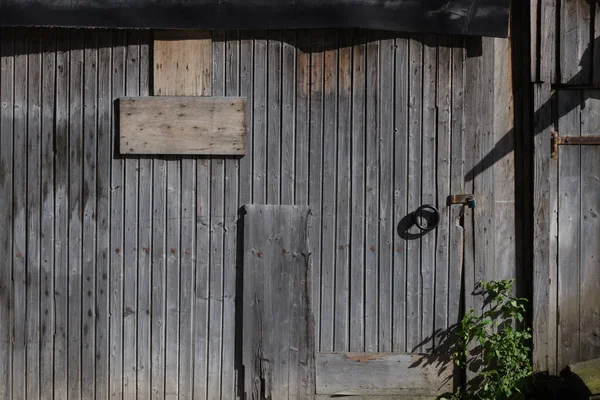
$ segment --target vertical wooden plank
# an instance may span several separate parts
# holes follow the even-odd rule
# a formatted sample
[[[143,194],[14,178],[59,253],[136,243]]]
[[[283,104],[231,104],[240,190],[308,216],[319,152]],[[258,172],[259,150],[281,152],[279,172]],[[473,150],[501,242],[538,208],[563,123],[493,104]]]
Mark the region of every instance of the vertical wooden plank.
[[[309,135],[310,113],[310,94],[311,74],[310,69],[311,65],[310,54],[311,39],[310,32],[306,30],[298,30],[297,43],[296,106],[296,150],[295,157],[296,161],[295,174],[295,200],[294,204],[303,205],[308,204],[309,198]]]
[[[137,280],[138,294],[137,302],[136,357],[136,394],[138,399],[149,399],[151,395],[151,345],[150,341],[151,331],[151,273],[152,269],[151,258],[151,251],[153,226],[152,211],[152,190],[153,178],[152,174],[153,160],[146,158],[140,158],[139,163],[138,225],[138,276]],[[139,96],[148,96],[150,88],[150,44],[151,32],[142,30],[139,34]]]
[[[592,53],[595,57],[591,60],[592,76],[592,83],[597,86],[600,85],[600,71],[597,67],[598,63],[598,58],[600,54],[600,40],[597,38],[600,37],[600,8],[595,3],[592,9],[592,19],[594,22],[592,38],[591,39],[592,43],[590,46]]]
[[[394,113],[394,60],[395,44],[392,34],[385,33],[381,35],[379,68],[378,73],[379,77],[377,89],[379,94],[378,123],[380,133],[378,170],[380,186],[379,191],[379,217],[378,221],[379,237],[378,251],[379,255],[379,274],[378,291],[379,295],[378,304],[379,309],[378,320],[378,352],[393,352],[393,311],[396,300],[393,290],[393,276],[394,240],[395,235],[394,222]]]
[[[516,251],[517,247],[516,239],[518,222],[516,218],[515,191],[515,133],[512,80],[511,46],[509,41],[497,39],[492,41],[494,49],[493,93],[494,105],[492,109],[493,123],[493,134],[494,148],[488,151],[505,155],[494,164],[493,178],[494,214],[493,213],[495,236],[495,271],[494,280],[515,279],[524,285],[527,272],[517,270],[517,255]]]
[[[495,103],[493,87],[494,71],[494,39],[482,38],[482,49],[483,53],[481,57],[479,74],[480,84],[473,91],[475,104],[475,125],[477,131],[472,131],[470,137],[475,139],[475,150],[474,157],[481,169],[477,172],[474,178],[475,197],[479,200],[477,206],[474,210],[474,229],[475,269],[474,282],[496,279],[495,250],[495,221],[493,217],[495,213],[494,174],[495,170],[492,166],[495,162],[494,157],[490,161],[490,167],[482,165],[480,161],[493,154],[496,142],[493,127],[493,107]],[[474,296],[475,311],[481,311],[484,306],[482,296]]]
[[[370,31],[367,36],[366,71],[366,105],[365,152],[366,156],[365,161],[365,253],[365,352],[376,352],[378,348],[378,320],[379,306],[378,301],[379,295],[378,291],[379,269],[378,255],[379,195],[379,180],[378,171],[380,134],[378,124],[378,88],[379,46],[377,32]]]
[[[70,32],[71,38],[69,97],[69,193],[68,197],[69,207],[69,250],[68,255],[69,265],[68,326],[69,330],[68,341],[68,396],[74,398],[80,398],[82,394],[82,360],[81,356],[82,340],[82,278],[83,268],[82,264],[83,186],[83,125],[84,53],[83,30],[74,30]]]
[[[296,109],[295,105],[296,93],[296,30],[285,30],[282,34],[282,71],[281,76],[282,84],[281,146],[281,204],[293,204],[294,200],[295,186],[295,119]]]
[[[56,66],[56,29],[47,29],[42,32],[42,78],[41,143],[41,233],[40,255],[41,265],[41,299],[40,310],[41,314],[40,341],[40,398],[45,400],[53,398],[53,378],[55,321],[54,284],[54,239],[55,235],[54,226],[54,119],[56,108],[55,100]]]
[[[449,299],[449,267],[450,247],[449,243],[451,226],[455,224],[450,218],[452,208],[446,204],[446,199],[451,190],[451,172],[452,108],[453,81],[452,70],[452,39],[439,37],[438,42],[438,58],[436,103],[437,111],[436,159],[435,184],[437,206],[440,212],[440,222],[436,230],[435,253],[435,285],[434,290],[435,294],[434,301],[433,340],[432,344],[435,352],[444,353],[449,352],[446,341],[448,331]]]
[[[599,183],[600,167],[600,146],[581,146],[581,153],[581,230],[580,234],[581,246],[580,297],[585,300],[580,302],[580,350],[581,360],[588,360],[600,357],[600,342],[599,338],[600,316],[600,267],[600,242],[597,237],[600,230],[600,187]],[[582,136],[597,134],[600,124],[600,102],[593,97],[593,93],[584,91],[585,105],[582,111],[581,132]]]
[[[69,121],[68,117],[69,97],[69,48],[70,44],[68,30],[60,29],[57,34],[56,79],[56,105],[55,128],[55,152],[65,156],[55,158],[55,260],[54,269],[55,326],[54,349],[54,398],[67,398],[67,333],[68,321],[67,316],[68,298],[68,259],[67,250],[69,245],[68,232],[68,174],[69,170],[68,157],[68,137]]]
[[[560,20],[560,40],[559,44],[560,60],[560,82],[571,84],[589,84],[591,81],[593,68],[592,51],[593,44],[590,36],[591,30],[591,3],[586,1],[572,0],[561,1]]]
[[[153,161],[152,212],[152,241],[151,252],[152,256],[151,299],[151,370],[151,387],[152,399],[165,399],[165,373],[166,319],[166,259],[167,255],[166,244],[166,236],[167,218],[166,214],[167,178],[167,161],[163,158],[158,158]]]
[[[240,159],[240,204],[243,204],[252,202],[253,184],[253,174],[252,163],[254,151],[253,149],[254,135],[253,113],[254,107],[254,98],[253,94],[254,81],[253,70],[254,62],[253,39],[252,31],[242,31],[240,34],[240,95],[247,98],[247,119],[246,156]]]
[[[557,64],[556,59],[556,32],[558,26],[556,12],[556,0],[540,0],[539,19],[536,23],[539,33],[539,47],[531,45],[532,51],[539,51],[537,56],[539,59],[539,71],[537,80],[532,77],[532,81],[539,80],[543,82],[556,82],[557,73],[556,68]],[[538,17],[537,13],[534,14],[534,8],[530,10],[532,19]],[[535,66],[534,57],[530,63]],[[534,33],[532,30],[532,39]],[[534,26],[532,21],[532,27]]]
[[[176,399],[179,395],[178,377],[179,373],[179,362],[180,306],[179,299],[180,277],[180,255],[181,249],[180,245],[181,225],[181,161],[175,157],[167,159],[166,172],[167,170],[166,193],[166,281],[165,285],[166,299],[165,368],[165,399]]]
[[[363,31],[353,38],[352,83],[352,140],[351,147],[352,151],[351,160],[351,231],[350,254],[351,259],[350,276],[350,351],[358,352],[364,351],[365,343],[364,320],[365,314],[364,294],[365,230],[365,134],[366,119],[365,115],[366,83],[365,71],[366,63],[366,39]]]
[[[252,160],[253,164],[252,168],[253,174],[253,203],[258,204],[263,204],[267,201],[266,194],[267,143],[267,88],[268,78],[267,74],[268,68],[267,47],[268,49],[267,34],[264,30],[255,33],[254,46],[253,85],[253,154]]]
[[[350,212],[351,178],[351,129],[352,95],[352,34],[346,30],[340,30],[338,34],[339,51],[338,58],[338,83],[337,94],[338,98],[337,115],[337,176],[336,189],[337,193],[336,222],[335,286],[334,337],[333,351],[349,351],[350,320],[349,322],[350,306],[350,223],[351,216]]]
[[[246,205],[243,222],[244,232],[243,246],[244,262],[244,296],[243,357],[245,372],[245,398],[295,398],[309,399],[314,398],[314,341],[310,299],[311,264],[309,255],[310,209],[306,207],[290,206],[262,206]],[[297,353],[296,361],[288,363],[287,359],[278,359],[277,353],[284,354]]]
[[[40,398],[40,364],[40,329],[40,238],[41,204],[40,200],[41,188],[41,110],[42,106],[41,97],[41,30],[35,29],[29,29],[28,36],[27,108],[27,203],[26,207],[27,213],[26,235],[27,257],[26,272],[27,276],[26,341],[26,394],[28,398]]]
[[[266,184],[267,188],[266,199],[267,204],[280,204],[280,198],[281,177],[280,172],[281,158],[282,100],[282,31],[269,31],[268,36],[267,61],[268,68],[267,75],[267,157]]]
[[[124,398],[136,398],[136,323],[138,312],[137,306],[138,288],[137,284],[138,262],[138,199],[139,177],[139,162],[137,158],[126,158],[124,162],[124,223],[123,227],[124,243],[122,251],[123,255],[123,283],[124,287],[123,296],[123,394]],[[139,37],[137,31],[128,31],[126,51],[125,96],[137,96],[139,92]]]
[[[236,341],[236,302],[237,232],[239,173],[239,160],[228,158],[225,162],[224,234],[224,256],[223,263],[224,267],[223,286],[223,320],[222,379],[221,398],[226,399],[235,399],[237,394],[237,384],[236,357],[239,351]],[[226,33],[225,78],[225,96],[239,96],[239,60],[239,33],[230,31]]]
[[[410,39],[409,46],[409,104],[408,119],[409,123],[408,134],[408,180],[407,192],[408,202],[407,214],[415,211],[421,204],[421,183],[422,121],[423,81],[423,49],[422,38],[417,36]],[[420,352],[421,348],[419,345],[421,337],[421,301],[422,289],[420,277],[421,260],[420,255],[420,240],[408,240],[406,251],[407,255],[406,272],[406,352]]]
[[[224,267],[223,263],[224,211],[224,159],[212,159],[212,166],[210,172],[210,252],[209,275],[209,313],[208,348],[208,393],[207,398],[211,400],[220,398],[222,363],[221,353],[222,339],[221,334],[222,330],[223,282]],[[225,92],[224,70],[225,66],[225,40],[224,32],[220,31],[214,33],[215,39],[213,45],[213,69],[212,94],[218,96],[223,96]]]
[[[0,304],[0,319],[5,322],[0,327],[0,398],[12,398],[12,350],[14,321],[13,312],[13,259],[12,255],[13,203],[12,181],[6,177],[13,177],[13,148],[14,126],[13,122],[14,100],[14,32],[12,28],[3,28],[0,32],[0,44],[1,48],[0,59],[0,168],[2,172],[0,180],[0,222],[4,228],[0,232],[0,248],[6,256],[0,263],[0,292],[2,296]]]
[[[580,360],[580,317],[581,243],[579,238],[581,226],[581,148],[577,146],[572,147],[566,146],[560,149],[558,161],[558,225],[560,229],[558,233],[558,339],[558,368]],[[564,135],[570,135],[579,136],[581,132],[581,119],[579,106],[582,102],[582,93],[578,91],[566,91],[558,93],[558,115],[562,116],[558,122],[558,131]]]
[[[27,265],[26,240],[27,206],[26,201],[27,179],[27,78],[28,69],[27,60],[27,29],[15,29],[14,56],[14,98],[13,129],[14,136],[13,151],[15,155],[13,159],[13,233],[12,253],[13,263],[14,334],[13,347],[12,372],[12,395],[14,399],[26,399],[26,333],[26,299]]]
[[[111,256],[110,265],[110,288],[111,292],[110,301],[110,357],[109,361],[110,369],[109,389],[111,399],[122,398],[123,394],[123,334],[123,296],[124,292],[123,283],[124,266],[123,262],[124,222],[124,163],[122,159],[113,157],[111,163],[111,213],[110,252]],[[122,31],[114,31],[113,36],[112,63],[112,98],[118,98],[123,96],[125,92],[126,32]]]
[[[311,39],[310,86],[310,92],[309,113],[310,117],[309,130],[308,159],[310,167],[309,169],[308,200],[315,214],[315,218],[312,225],[310,235],[313,239],[310,243],[310,250],[313,262],[313,295],[312,299],[315,318],[315,327],[317,334],[316,347],[320,349],[321,295],[321,226],[322,210],[323,142],[323,112],[324,68],[324,42],[323,31],[313,29]]]
[[[422,128],[421,161],[421,195],[420,204],[436,204],[437,185],[436,178],[436,164],[437,114],[436,94],[437,78],[437,47],[436,36],[425,36],[423,46]],[[421,328],[418,352],[431,352],[433,348],[435,309],[434,300],[436,296],[435,290],[436,252],[436,234],[440,234],[440,229],[424,234],[421,239],[421,264],[420,271],[422,292]]]
[[[96,217],[96,254],[95,299],[97,307],[95,307],[96,329],[95,336],[95,394],[97,399],[106,400],[109,396],[109,367],[110,289],[110,260],[111,202],[111,162],[113,154],[112,145],[112,90],[111,85],[112,63],[112,31],[100,31],[98,35],[98,56],[97,73],[98,79],[97,96],[97,133],[96,144],[97,148],[96,191],[97,200]]]
[[[409,121],[409,79],[411,71],[409,63],[410,49],[410,40],[403,38],[395,38],[394,65],[394,96],[396,100],[394,104],[394,178],[394,227],[397,227],[408,212],[407,208],[408,192],[408,157],[409,129],[411,125]],[[407,293],[406,289],[407,275],[407,256],[408,242],[395,231],[394,240],[393,273],[393,296],[395,300],[392,315],[392,351],[399,352],[407,352],[407,317]]]
[[[83,187],[82,210],[83,214],[82,225],[82,324],[82,348],[81,352],[82,366],[82,398],[93,398],[95,393],[95,330],[96,312],[95,287],[96,269],[97,189],[96,173],[97,169],[97,100],[98,96],[97,89],[98,76],[97,72],[98,56],[97,32],[85,30],[84,35],[84,82],[83,100],[84,104],[83,117],[83,156],[82,169]]]
[[[529,43],[530,53],[527,55],[530,60],[530,81],[535,82],[539,81],[540,67],[540,53],[539,51],[541,42],[539,34],[541,30],[538,24],[539,20],[539,13],[542,8],[541,4],[542,0],[529,0],[529,16],[530,44]]]
[[[333,351],[335,326],[334,306],[335,302],[336,226],[336,206],[337,194],[335,190],[336,184],[336,176],[337,124],[338,110],[337,106],[338,70],[337,31],[326,31],[324,41],[324,75],[323,124],[323,181],[322,204],[322,223],[321,244],[322,248],[321,287],[321,317],[320,348],[327,351]]]
[[[465,60],[466,52],[464,38],[453,38],[451,74],[452,89],[451,96],[451,150],[450,193],[465,193],[464,165],[465,153],[464,133],[465,129],[464,107],[465,99]],[[448,320],[448,328],[459,324],[463,270],[464,232],[464,220],[462,215],[463,207],[451,207],[449,225],[450,230],[449,235],[450,250],[449,257]]]

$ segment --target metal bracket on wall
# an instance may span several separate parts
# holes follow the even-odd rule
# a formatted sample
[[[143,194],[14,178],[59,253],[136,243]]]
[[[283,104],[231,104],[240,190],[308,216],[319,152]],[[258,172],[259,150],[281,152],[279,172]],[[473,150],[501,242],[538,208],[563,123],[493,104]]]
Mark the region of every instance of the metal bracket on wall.
[[[553,132],[551,142],[551,157],[556,160],[558,157],[559,145],[600,145],[600,136],[559,136],[557,132]]]

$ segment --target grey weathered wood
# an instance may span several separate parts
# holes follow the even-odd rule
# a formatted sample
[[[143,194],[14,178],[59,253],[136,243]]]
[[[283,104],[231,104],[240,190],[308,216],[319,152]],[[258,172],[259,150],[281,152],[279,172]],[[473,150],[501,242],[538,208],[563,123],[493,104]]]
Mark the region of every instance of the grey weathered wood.
[[[398,352],[405,352],[407,343],[406,318],[407,313],[406,304],[407,250],[408,242],[400,237],[396,229],[408,213],[407,207],[408,191],[408,146],[409,118],[409,75],[410,67],[408,62],[410,53],[409,40],[402,38],[395,38],[395,65],[394,74],[399,78],[395,80],[394,95],[396,99],[394,113],[394,176],[393,180],[394,196],[394,221],[393,225],[395,229],[393,251],[393,282],[395,305],[393,309],[392,338],[392,350]]]
[[[151,250],[153,229],[152,210],[152,173],[153,161],[149,159],[139,159],[138,224],[138,261],[137,294],[136,348],[137,352],[136,363],[136,394],[138,398],[151,399],[151,299],[152,295],[151,286],[152,261]],[[143,31],[139,33],[139,96],[149,96],[150,86],[150,32]]]
[[[253,148],[252,167],[253,173],[252,177],[253,183],[253,202],[259,204],[265,203],[266,199],[267,137],[266,133],[267,129],[267,111],[268,55],[266,35],[266,31],[258,31],[254,40],[253,89],[254,98],[253,105]]]
[[[68,303],[67,299],[68,289],[68,261],[67,250],[69,245],[67,224],[69,212],[68,203],[68,157],[58,157],[55,161],[55,253],[54,276],[55,292],[54,290],[55,308],[54,366],[54,398],[67,398],[67,329],[68,325],[67,312]],[[57,35],[56,74],[55,144],[56,152],[68,155],[68,135],[69,123],[68,118],[69,96],[69,36],[67,30],[59,30]]]
[[[435,256],[435,270],[433,332],[432,345],[436,352],[442,353],[448,351],[444,335],[448,330],[450,309],[449,304],[449,286],[458,284],[449,282],[450,268],[455,268],[449,264],[450,254],[453,250],[449,244],[450,236],[450,231],[455,223],[450,217],[453,207],[446,205],[446,195],[451,192],[451,172],[452,156],[451,152],[452,136],[452,112],[453,90],[452,86],[454,82],[452,74],[452,38],[438,38],[438,66],[436,104],[438,114],[435,139],[437,151],[436,157],[435,186],[435,201],[440,212],[440,222],[436,231]]]
[[[122,316],[123,322],[123,398],[132,398],[136,396],[136,344],[136,324],[138,312],[137,304],[138,292],[138,238],[138,223],[139,219],[138,210],[139,162],[137,158],[129,158],[124,161],[124,221],[123,230],[124,240],[122,252],[124,264],[123,279],[123,312]],[[137,32],[127,32],[126,61],[125,96],[139,96],[139,38]]]
[[[316,372],[316,393],[334,395],[402,395],[406,396],[439,395],[452,391],[452,377],[453,365],[450,355],[431,355],[388,353],[329,353],[317,352],[315,356]]]
[[[224,266],[223,262],[224,214],[224,159],[213,159],[210,174],[210,218],[209,226],[210,230],[209,281],[209,306],[208,310],[210,318],[208,333],[208,382],[207,395],[209,399],[216,399],[220,396],[222,365],[221,351],[222,341],[221,332],[223,320],[222,312],[223,300],[223,280]],[[224,80],[225,46],[224,41],[218,39],[223,33],[215,33],[215,41],[213,47],[213,69],[212,92],[215,96],[224,96],[225,84]]]
[[[281,141],[281,204],[293,204],[294,200],[295,176],[295,119],[296,109],[295,105],[296,91],[296,36],[297,34],[295,30],[287,30],[282,33],[282,93]]]
[[[559,62],[561,83],[578,84],[587,84],[591,82],[592,68],[592,50],[593,44],[590,36],[591,10],[591,3],[569,0],[561,2],[560,19],[560,35],[559,42],[560,60]],[[584,59],[584,54],[588,58]]]
[[[409,67],[408,130],[408,157],[407,206],[406,215],[415,211],[421,204],[421,182],[422,126],[423,76],[423,50],[422,37],[416,37],[409,41]],[[421,320],[422,312],[421,303],[422,283],[420,279],[421,257],[421,242],[418,238],[408,241],[406,251],[407,255],[406,268],[406,352],[419,352],[421,348],[419,344],[421,340]]]
[[[236,357],[241,349],[236,343],[236,313],[237,295],[236,291],[238,242],[237,231],[239,180],[239,160],[227,159],[225,163],[224,212],[224,249],[223,264],[224,268],[223,277],[223,318],[222,381],[222,398],[235,398],[238,392],[237,384],[240,371],[236,371]],[[230,96],[239,95],[239,44],[237,32],[227,32],[226,36],[225,75],[225,95]]]
[[[534,108],[536,115],[534,122],[534,179],[534,208],[533,289],[533,300],[536,305],[533,309],[533,367],[537,370],[549,370],[554,363],[556,356],[556,347],[552,345],[555,339],[554,331],[555,327],[550,325],[551,291],[555,284],[555,280],[550,274],[551,267],[550,252],[550,227],[553,216],[550,206],[550,200],[552,196],[550,192],[550,168],[556,168],[556,162],[550,158],[550,149],[548,145],[551,139],[551,110],[547,105],[551,98],[550,85],[546,83],[534,85]]]
[[[380,41],[379,77],[377,91],[381,98],[378,113],[378,125],[380,134],[378,167],[380,184],[378,229],[379,233],[379,242],[377,250],[379,254],[379,271],[378,288],[379,294],[378,305],[379,309],[378,322],[378,352],[393,352],[393,311],[396,300],[393,290],[393,266],[395,229],[394,228],[394,196],[393,187],[394,169],[394,87],[391,83],[394,78],[394,52],[395,44],[392,34],[381,34]]]
[[[464,168],[464,161],[465,157],[464,148],[465,144],[463,139],[465,130],[464,103],[465,70],[464,66],[466,53],[464,46],[465,42],[463,38],[453,38],[452,63],[452,87],[451,132],[452,136],[450,154],[451,159],[450,172],[450,193],[465,193]],[[448,327],[452,327],[459,322],[463,271],[464,229],[461,223],[461,207],[450,207],[449,230],[449,273],[448,280],[449,284],[448,295]]]
[[[335,299],[336,289],[335,285],[336,251],[336,225],[335,221],[337,193],[334,189],[336,185],[337,171],[336,165],[338,104],[338,53],[337,46],[338,42],[337,31],[326,31],[324,35],[324,45],[325,49],[324,58],[323,77],[324,81],[323,86],[324,91],[323,104],[323,151],[322,158],[323,162],[322,219],[321,288],[321,300],[320,349],[333,351],[335,326]]]
[[[151,365],[151,399],[165,399],[165,377],[166,315],[166,265],[167,249],[165,240],[167,223],[166,207],[167,183],[167,161],[163,159],[157,159],[153,161],[152,214],[152,245],[150,251],[152,256],[151,299],[151,355],[150,359]]]
[[[296,149],[295,156],[296,160],[295,179],[295,199],[294,204],[304,205],[308,204],[309,186],[309,131],[310,117],[309,110],[311,73],[310,70],[310,50],[311,37],[308,31],[300,30],[297,36],[296,85]]]
[[[367,37],[366,56],[366,84],[365,107],[366,111],[365,170],[365,239],[364,247],[365,255],[365,315],[364,319],[365,339],[365,352],[378,352],[379,276],[379,231],[378,227],[379,221],[379,149],[381,133],[378,126],[378,119],[379,105],[377,101],[378,91],[379,44],[377,40],[377,32],[369,32]]]
[[[109,336],[110,340],[109,377],[110,399],[121,398],[123,393],[123,383],[122,379],[123,373],[123,316],[124,312],[123,303],[123,275],[124,271],[123,254],[124,236],[123,232],[124,216],[124,160],[112,156],[111,169],[111,214],[110,219],[111,223],[110,242],[110,321]],[[116,31],[113,35],[112,64],[112,93],[113,99],[125,95],[126,37],[126,32]],[[116,141],[112,141],[114,146]]]
[[[436,170],[436,148],[438,109],[436,94],[437,72],[437,47],[436,38],[431,36],[425,36],[423,46],[422,130],[421,165],[421,198],[418,204],[435,204],[437,191]],[[421,326],[418,351],[430,353],[433,349],[436,292],[435,294],[436,248],[436,236],[431,232],[421,237],[421,257],[420,270],[422,305],[420,322]],[[442,230],[436,229],[436,235],[440,234]]]
[[[83,314],[82,309],[82,252],[83,170],[83,114],[84,70],[83,30],[75,30],[70,33],[70,71],[69,94],[69,137],[68,142],[69,176],[68,200],[69,204],[68,243],[68,360],[67,368],[68,388],[68,397],[77,398],[82,397],[82,362],[81,355]]]
[[[112,136],[112,102],[111,73],[112,69],[111,60],[112,32],[107,32],[98,36],[98,65],[97,136],[96,142],[97,150],[97,201],[96,216],[97,220],[96,247],[96,290],[95,297],[97,306],[95,310],[96,325],[95,350],[95,395],[98,400],[107,400],[109,396],[109,333],[110,319],[109,315],[110,305],[110,286],[109,282],[111,249],[110,245],[111,183]]]
[[[12,267],[13,263],[12,250],[12,239],[13,218],[12,201],[13,195],[12,182],[4,176],[12,176],[13,166],[13,141],[14,133],[13,129],[14,91],[14,34],[13,29],[3,28],[1,32],[0,47],[1,45],[0,65],[0,167],[3,172],[0,182],[0,222],[5,229],[0,230],[0,249],[6,256],[1,262],[0,275],[0,317],[5,323],[0,326],[0,397],[7,398],[12,397],[12,383],[11,379],[12,361],[12,344],[14,320],[11,318],[13,302]]]
[[[42,106],[41,91],[41,31],[37,29],[30,29],[27,36],[28,62],[27,82],[28,81],[26,110],[27,116],[27,199],[26,208],[27,218],[26,229],[27,269],[26,332],[26,394],[28,398],[35,398],[40,397],[40,364],[40,287],[41,273],[40,247],[41,229],[40,225],[41,215],[41,189],[41,110]]]
[[[580,335],[580,302],[581,244],[578,238],[581,231],[581,189],[580,184],[581,148],[568,146],[561,149],[560,156],[558,160],[558,248],[558,310],[559,314],[557,336],[558,349],[557,368],[580,360],[581,355],[579,343]],[[562,116],[558,121],[558,132],[567,132],[575,137],[580,135],[581,118],[579,106],[583,94],[578,91],[559,92],[557,98],[558,102],[557,111]]]
[[[83,186],[82,191],[82,293],[82,346],[81,351],[82,367],[82,398],[94,398],[96,380],[95,371],[96,360],[95,355],[96,308],[95,286],[97,270],[96,250],[97,228],[97,140],[98,74],[98,42],[97,33],[92,31],[84,31],[84,42],[83,101],[85,105],[83,112],[83,128],[80,134],[83,142],[82,149],[83,158],[82,165]]]
[[[313,265],[312,287],[313,293],[311,301],[315,318],[315,332],[320,332],[321,316],[321,234],[322,205],[323,153],[323,115],[324,93],[324,44],[323,31],[314,29],[311,33],[310,85],[310,94],[309,113],[310,117],[309,128],[309,142],[308,146],[309,156],[309,169],[308,202],[315,215],[314,221],[311,225],[309,234],[312,239],[310,243],[310,249]],[[316,348],[320,349],[320,333],[316,338]]]
[[[246,156],[240,159],[240,204],[251,203],[253,191],[253,173],[252,169],[254,152],[253,147],[253,135],[254,130],[253,119],[254,99],[252,95],[254,89],[253,70],[254,61],[253,42],[253,37],[252,32],[240,32],[240,95],[247,98],[247,135]]]
[[[181,160],[173,158],[168,158],[166,168],[166,256],[166,274],[165,291],[166,295],[165,346],[165,399],[176,399],[179,395],[179,382],[178,378],[179,354],[180,314],[180,283],[181,221],[179,217],[181,213]]]
[[[268,33],[267,56],[267,119],[266,134],[268,151],[267,156],[266,184],[267,188],[266,196],[266,203],[271,204],[280,204],[280,197],[281,177],[280,173],[281,165],[282,103],[282,82],[281,78],[282,70],[282,31],[272,31]]]
[[[315,344],[312,308],[310,303],[311,283],[311,257],[309,253],[309,239],[311,212],[308,207],[292,206],[246,205],[244,209],[243,224],[243,266],[244,270],[243,341],[243,362],[245,374],[244,392],[247,398],[314,398],[314,354]]]
[[[539,52],[537,56],[539,60],[539,68],[538,79],[543,82],[547,82],[551,83],[556,81],[557,74],[556,67],[556,30],[557,26],[556,11],[556,0],[542,0],[540,3],[540,17],[536,24],[540,39],[539,46]],[[533,7],[531,16],[537,19],[537,14],[533,14]],[[532,45],[532,51],[536,51],[537,47]],[[531,61],[532,66],[535,65],[533,57]],[[532,30],[532,39],[534,37]]]
[[[13,264],[13,302],[14,328],[12,362],[12,395],[14,399],[25,399],[27,386],[26,373],[26,325],[27,257],[26,229],[27,217],[27,111],[27,76],[28,70],[26,49],[27,45],[27,31],[23,29],[14,29],[15,37],[21,40],[15,40],[14,49],[15,53],[14,66],[14,95],[13,132],[14,136],[13,145],[13,173],[12,177],[13,191],[13,232],[12,252]],[[14,371],[22,371],[16,375]]]
[[[338,91],[337,147],[336,151],[337,157],[337,184],[336,189],[337,193],[335,259],[335,303],[334,342],[333,351],[349,351],[350,275],[350,225],[351,217],[350,204],[351,182],[351,147],[352,77],[352,36],[346,31],[339,31],[338,77]]]
[[[363,31],[353,37],[352,72],[352,89],[351,132],[351,218],[350,261],[350,351],[364,351],[365,344],[364,329],[365,305],[364,301],[365,291],[364,283],[365,263],[365,167],[365,131],[366,121],[365,117],[366,79],[365,73],[366,61],[366,39]]]
[[[579,310],[580,326],[580,354],[581,360],[588,360],[600,357],[600,242],[599,238],[600,229],[600,146],[581,146],[581,156],[580,173],[581,205],[580,256],[580,294],[581,298]],[[600,103],[598,99],[593,98],[593,93],[586,91],[582,93],[586,99],[581,111],[581,135],[584,136],[596,134],[600,128]],[[592,393],[600,392],[600,384],[598,390]],[[562,240],[562,230],[559,235]]]
[[[54,285],[54,249],[55,245],[54,216],[54,195],[55,191],[54,180],[54,115],[56,108],[55,98],[56,90],[56,30],[45,30],[42,34],[42,85],[41,99],[43,105],[41,115],[41,240],[40,249],[41,271],[41,285],[40,289],[41,297],[40,309],[41,313],[40,326],[40,398],[45,400],[53,398],[53,377],[55,318]]]
[[[216,155],[243,155],[245,151],[245,98],[205,97],[174,97],[154,96],[152,97],[129,97],[120,99],[119,104],[120,115],[119,119],[120,153],[125,154],[175,154]]]

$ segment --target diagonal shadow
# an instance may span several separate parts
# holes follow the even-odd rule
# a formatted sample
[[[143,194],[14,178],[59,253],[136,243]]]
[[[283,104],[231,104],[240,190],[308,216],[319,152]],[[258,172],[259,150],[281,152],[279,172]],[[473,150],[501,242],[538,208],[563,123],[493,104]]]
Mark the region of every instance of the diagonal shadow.
[[[553,116],[546,125],[540,124],[534,124],[532,136],[538,135],[550,126],[554,120],[555,121],[567,114],[574,109],[585,104],[586,100],[591,98],[600,99],[600,90],[596,91],[589,90],[587,91],[582,90],[582,95],[579,102],[570,102],[561,106],[560,113],[553,106],[555,99],[554,95],[534,112],[532,121],[538,121],[543,120],[542,116],[549,115]],[[478,162],[465,176],[465,181],[471,181],[477,176],[491,167],[503,158],[515,150],[514,137],[514,130],[512,128],[496,143],[495,147]],[[580,82],[591,82],[591,78],[593,71],[593,48],[600,45],[600,38],[596,38],[586,49],[579,63],[581,70],[566,83],[560,85],[564,87],[572,86],[578,89],[586,89]],[[550,151],[550,143],[548,143],[548,148]]]

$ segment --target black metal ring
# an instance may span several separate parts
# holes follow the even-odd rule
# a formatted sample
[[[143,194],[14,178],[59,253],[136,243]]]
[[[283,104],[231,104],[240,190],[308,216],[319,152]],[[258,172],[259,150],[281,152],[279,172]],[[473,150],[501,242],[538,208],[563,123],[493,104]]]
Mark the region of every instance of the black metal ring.
[[[429,231],[437,227],[440,221],[440,216],[439,212],[437,208],[430,204],[426,204],[421,206],[413,212],[412,216],[413,222],[420,230],[425,231]],[[423,210],[428,210],[432,212],[435,217],[434,222],[425,226],[422,225],[418,216]]]

